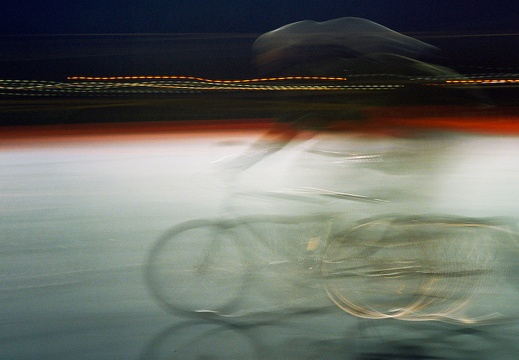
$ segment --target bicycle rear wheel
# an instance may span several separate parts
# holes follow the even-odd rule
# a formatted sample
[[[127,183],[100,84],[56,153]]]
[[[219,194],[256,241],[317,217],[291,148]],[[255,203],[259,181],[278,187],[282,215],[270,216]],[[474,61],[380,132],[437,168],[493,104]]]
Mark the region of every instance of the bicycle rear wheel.
[[[236,233],[232,226],[226,226],[224,222],[204,220],[196,220],[181,224],[164,233],[151,250],[147,260],[145,274],[148,286],[152,294],[166,310],[175,313],[210,313],[224,315],[231,312],[235,302],[239,301],[240,294],[245,284],[248,263],[236,240]]]
[[[323,260],[322,271],[326,291],[331,300],[340,308],[356,316],[375,319],[386,318],[396,318],[407,320],[455,319],[461,322],[472,322],[472,319],[464,317],[461,310],[472,301],[476,293],[487,292],[492,285],[495,250],[491,235],[484,225],[450,220],[420,219],[384,219],[369,222],[361,225],[330,243]]]

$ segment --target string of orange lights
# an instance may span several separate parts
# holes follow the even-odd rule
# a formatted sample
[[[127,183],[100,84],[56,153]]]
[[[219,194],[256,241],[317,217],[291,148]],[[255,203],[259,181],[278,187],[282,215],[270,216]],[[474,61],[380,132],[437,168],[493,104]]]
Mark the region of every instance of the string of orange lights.
[[[348,79],[344,77],[307,76],[294,76],[278,77],[258,78],[246,79],[224,80],[211,79],[191,76],[163,75],[156,76],[143,75],[139,76],[105,76],[101,77],[89,76],[68,76],[66,80],[73,81],[81,80],[86,81],[107,81],[130,80],[188,80],[212,83],[240,83],[263,82],[275,81],[292,80],[313,80],[336,81],[345,81]]]
[[[459,86],[519,86],[519,74],[484,74],[464,75],[459,78],[433,77],[406,77],[388,74],[365,74],[350,77],[303,76],[266,77],[260,78],[226,80],[212,79],[192,76],[172,75],[138,75],[116,76],[68,76],[66,82],[37,80],[22,80],[0,79],[0,95],[5,96],[120,96],[135,94],[160,94],[244,91],[261,91],[265,92],[280,91],[369,91],[390,91],[410,85]]]

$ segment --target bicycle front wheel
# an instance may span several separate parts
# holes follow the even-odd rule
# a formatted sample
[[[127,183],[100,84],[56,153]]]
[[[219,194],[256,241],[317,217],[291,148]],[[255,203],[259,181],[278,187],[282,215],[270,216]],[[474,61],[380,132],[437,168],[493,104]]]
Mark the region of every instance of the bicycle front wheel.
[[[231,313],[234,303],[238,301],[245,282],[247,271],[247,263],[244,255],[237,242],[235,229],[231,226],[226,226],[224,222],[204,220],[196,220],[181,224],[164,233],[151,250],[147,260],[145,276],[151,293],[167,311],[175,313],[205,313],[226,314]]]

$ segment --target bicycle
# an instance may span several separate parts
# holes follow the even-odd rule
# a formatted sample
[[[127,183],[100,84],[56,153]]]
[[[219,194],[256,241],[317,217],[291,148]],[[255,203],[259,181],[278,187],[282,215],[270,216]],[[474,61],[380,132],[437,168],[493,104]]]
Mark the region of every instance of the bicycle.
[[[489,295],[498,283],[497,259],[503,246],[515,246],[515,232],[510,228],[508,220],[429,215],[417,216],[389,215],[352,221],[351,213],[347,211],[299,215],[255,215],[194,220],[180,224],[165,232],[153,246],[146,263],[145,276],[152,294],[165,309],[176,314],[208,316],[229,321],[253,316],[280,315],[305,311],[319,311],[333,305],[355,316],[373,319],[391,318],[414,321],[437,320],[459,323],[473,323],[496,320],[494,309],[482,309],[480,298]],[[307,201],[317,203],[326,198],[342,199],[373,204],[385,203],[383,199],[310,188],[274,194],[290,201]]]

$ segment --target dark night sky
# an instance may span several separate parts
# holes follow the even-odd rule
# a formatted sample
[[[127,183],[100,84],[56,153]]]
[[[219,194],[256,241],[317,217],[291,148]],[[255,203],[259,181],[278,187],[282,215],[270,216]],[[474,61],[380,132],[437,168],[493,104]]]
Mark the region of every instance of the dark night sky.
[[[86,1],[54,0],[3,0],[0,4],[0,34],[87,34],[122,33],[262,33],[292,22],[307,19],[322,21],[340,17],[351,16],[366,18],[398,31],[430,31],[519,32],[519,0],[484,1],[470,0],[302,0],[295,1],[269,0],[257,0],[253,1],[235,0],[210,1],[206,0],[90,0]]]
[[[297,0],[256,0],[252,1],[240,0],[124,0],[0,0],[0,36],[0,69],[0,78],[62,79],[71,74],[194,74],[198,76],[231,78],[256,76],[251,50],[252,43],[258,35],[290,23],[303,20],[325,21],[343,17],[357,17],[364,18],[437,46],[442,52],[442,64],[463,72],[492,71],[518,72],[519,56],[519,0]],[[9,35],[64,34],[81,35],[126,34],[110,36],[4,36]],[[189,34],[204,33],[203,37],[187,35],[176,39],[177,33]],[[233,33],[247,35],[229,36]]]
[[[345,17],[357,17],[367,19],[435,46],[441,50],[441,54],[421,60],[451,68],[462,74],[501,73],[519,73],[519,0],[284,0],[223,0],[217,1],[199,0],[0,0],[0,79],[24,79],[52,81],[64,81],[69,76],[172,75],[188,75],[219,79],[237,79],[265,76],[259,67],[252,50],[254,41],[258,35],[301,20],[325,21]]]

